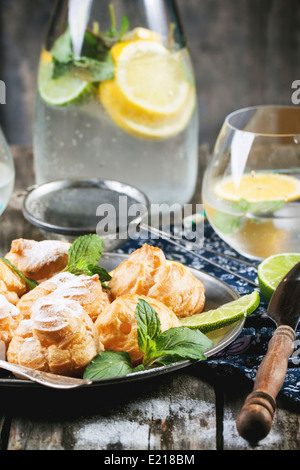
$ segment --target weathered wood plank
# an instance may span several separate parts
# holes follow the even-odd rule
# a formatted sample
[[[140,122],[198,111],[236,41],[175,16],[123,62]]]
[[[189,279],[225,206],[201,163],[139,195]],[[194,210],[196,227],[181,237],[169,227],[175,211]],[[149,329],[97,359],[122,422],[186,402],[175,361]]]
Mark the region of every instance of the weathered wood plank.
[[[235,387],[229,388],[227,385],[224,400],[223,433],[224,446],[224,450],[244,450],[248,449],[267,450],[300,450],[300,419],[299,410],[295,412],[290,407],[286,408],[282,400],[278,400],[277,408],[274,417],[272,428],[268,436],[259,442],[258,446],[254,447],[250,445],[243,439],[239,435],[236,429],[235,421],[239,412],[242,407],[247,396],[253,388],[247,387]]]
[[[8,450],[49,450],[53,449],[94,450],[179,450],[216,449],[216,423],[213,387],[195,377],[184,372],[179,373],[136,384],[120,385],[110,389],[88,389],[79,394],[58,395],[50,393],[34,393],[35,399],[31,396],[26,398],[26,406],[19,405],[14,409],[8,445]]]

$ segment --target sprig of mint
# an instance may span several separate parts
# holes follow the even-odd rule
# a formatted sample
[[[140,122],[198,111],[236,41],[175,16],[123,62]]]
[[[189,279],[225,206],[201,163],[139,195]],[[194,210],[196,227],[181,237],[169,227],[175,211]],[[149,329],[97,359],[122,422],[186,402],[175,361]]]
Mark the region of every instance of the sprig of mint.
[[[144,355],[142,364],[134,368],[130,356],[127,352],[103,351],[96,356],[85,369],[84,378],[94,380],[130,374],[136,372],[148,369],[157,365],[166,365],[184,360],[202,360],[206,359],[204,352],[208,350],[213,344],[211,340],[198,330],[190,329],[186,327],[175,327],[162,332],[159,318],[153,307],[143,299],[139,299],[136,309],[136,315],[138,326],[138,344],[141,351]]]
[[[69,28],[56,40],[51,51],[53,62],[53,69],[52,78],[56,79],[71,71],[87,81],[96,82],[105,81],[114,78],[114,64],[110,52],[110,48],[117,42],[121,40],[123,36],[129,28],[129,21],[127,16],[123,15],[121,21],[120,29],[117,28],[116,19],[113,5],[110,5],[111,27],[106,31],[100,33],[98,23],[94,23],[93,30],[88,29],[85,31],[80,58],[75,58],[73,52],[71,36]]]
[[[150,367],[157,363],[166,365],[173,362],[177,362],[181,360],[201,360],[205,359],[203,352],[212,347],[212,342],[204,334],[197,330],[193,330],[185,327],[177,327],[171,328],[163,332],[161,330],[159,318],[154,308],[147,302],[143,299],[139,299],[136,311],[136,316],[138,324],[138,344],[140,349],[144,355],[143,362],[144,367]]]
[[[52,49],[53,69],[52,78],[56,79],[71,71],[87,81],[96,82],[104,81],[114,77],[114,66],[109,49],[105,46],[101,45],[90,32],[86,31],[84,37],[82,52],[79,59],[75,58],[73,52],[71,38],[69,29],[67,29],[56,41]]]
[[[7,259],[4,257],[0,257],[17,275],[26,282],[26,284],[30,290],[34,289],[38,284],[36,281],[31,279],[27,277],[15,266]]]
[[[258,223],[262,220],[258,217],[266,217],[282,207],[286,203],[280,200],[266,201],[262,201],[254,203],[250,203],[245,199],[241,198],[237,203],[231,203],[228,207],[229,213],[221,211],[217,211],[214,216],[213,220],[214,224],[222,233],[227,234],[232,234],[239,230],[239,229],[243,223],[242,217],[245,217],[247,213],[257,217],[252,218],[253,221]]]
[[[98,274],[100,282],[106,287],[105,282],[109,281],[111,277],[105,269],[98,264],[104,249],[103,239],[96,234],[88,234],[79,237],[73,242],[68,253],[69,258],[67,267],[62,271],[67,271],[75,275],[85,274],[91,276],[95,274]]]
[[[113,4],[109,4],[109,8],[111,20],[111,27],[109,30],[102,34],[102,38],[106,41],[107,46],[110,47],[112,46],[114,42],[121,40],[123,36],[127,31],[129,29],[129,25],[130,25],[127,15],[122,14],[120,29],[118,32],[116,18]],[[98,30],[98,35],[100,36],[99,32]]]
[[[95,380],[103,378],[110,378],[126,375],[143,370],[145,368],[141,365],[134,368],[129,353],[122,351],[118,352],[110,351],[102,351],[96,356],[95,356],[86,368],[84,372],[83,377],[91,380]]]

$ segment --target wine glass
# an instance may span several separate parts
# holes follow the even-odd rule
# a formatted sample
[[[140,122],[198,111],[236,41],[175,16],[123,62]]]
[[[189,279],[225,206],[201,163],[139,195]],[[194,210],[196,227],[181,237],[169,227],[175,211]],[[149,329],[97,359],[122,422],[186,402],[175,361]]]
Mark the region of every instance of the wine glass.
[[[289,106],[255,106],[236,111],[226,117],[215,145],[214,152],[205,172],[203,183],[203,200],[207,217],[215,232],[236,251],[249,258],[260,260],[277,253],[300,252],[300,108]]]
[[[12,194],[14,188],[15,178],[15,171],[14,162],[9,148],[4,135],[0,126],[0,215],[3,213],[7,206],[10,198]]]
[[[176,5],[174,0],[112,0],[111,4],[102,0],[59,0],[56,5],[42,50],[39,67],[34,132],[34,157],[36,182],[39,184],[58,179],[94,178],[118,180],[137,187],[147,195],[153,205],[166,204],[177,204],[182,206],[190,201],[195,189],[198,167],[198,121],[194,73]]]

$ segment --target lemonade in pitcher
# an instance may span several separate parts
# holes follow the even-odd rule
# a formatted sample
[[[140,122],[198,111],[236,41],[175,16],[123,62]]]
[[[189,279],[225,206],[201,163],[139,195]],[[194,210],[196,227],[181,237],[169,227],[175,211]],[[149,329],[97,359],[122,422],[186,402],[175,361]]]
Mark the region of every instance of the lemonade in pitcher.
[[[86,179],[91,178],[118,180],[135,186],[144,191],[153,204],[185,204],[193,197],[197,176],[198,123],[194,77],[189,54],[184,42],[175,10],[170,11],[173,2],[156,1],[152,2],[129,1],[101,2],[91,1],[77,2],[71,0],[62,4],[55,21],[51,25],[47,40],[41,54],[38,76],[34,137],[34,154],[36,182],[40,184],[51,180],[66,178]]]

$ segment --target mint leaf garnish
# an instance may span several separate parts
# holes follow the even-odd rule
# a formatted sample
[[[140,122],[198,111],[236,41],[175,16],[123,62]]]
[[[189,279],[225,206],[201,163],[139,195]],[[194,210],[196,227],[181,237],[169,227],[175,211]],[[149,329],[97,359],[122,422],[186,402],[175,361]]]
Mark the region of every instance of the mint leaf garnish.
[[[95,234],[88,234],[79,237],[73,242],[68,252],[69,258],[68,264],[67,268],[69,272],[76,274],[77,266],[80,261],[84,260],[86,264],[97,264],[101,257],[104,247],[102,238]]]
[[[83,258],[82,260],[80,260],[76,267],[76,271],[75,269],[77,275],[84,274],[90,276],[97,274],[99,278],[99,280],[104,288],[109,289],[109,287],[105,283],[112,279],[111,278],[110,274],[102,267],[101,266],[87,263]]]
[[[91,380],[97,380],[105,378],[112,378],[118,376],[122,376],[127,375],[134,372],[144,370],[144,367],[140,365],[135,368],[133,367],[130,355],[126,352],[102,351],[94,358],[92,360],[84,371],[83,378]]]
[[[197,330],[193,330],[186,327],[175,327],[162,332],[160,325],[160,321],[156,311],[150,304],[143,299],[139,299],[136,309],[136,316],[138,324],[138,343],[141,350],[144,354],[143,365],[146,367],[152,366],[156,363],[162,364],[184,360],[199,360],[205,359],[204,352],[210,348],[213,344],[211,340],[207,338],[204,334]]]
[[[159,317],[151,305],[143,299],[138,299],[138,305],[136,311],[136,316],[138,324],[138,343],[139,347],[143,354],[147,357],[150,351],[153,350],[154,345],[152,340],[156,338],[161,332],[160,323]]]
[[[232,234],[238,231],[242,223],[242,221],[240,217],[229,214],[224,212],[218,211],[214,214],[213,218],[213,222],[216,228],[220,231],[225,234]]]
[[[162,333],[158,315],[151,305],[143,299],[139,299],[136,309],[136,316],[138,324],[138,344],[140,349],[144,355],[142,364],[133,368],[129,354],[123,351],[119,352],[109,351],[99,353],[87,367],[85,372],[84,377],[90,379],[96,379],[112,377],[119,375],[125,375],[159,365],[166,365],[184,360],[206,360],[205,353],[213,344],[211,340],[198,330],[190,329],[186,327],[174,327]]]
[[[156,344],[159,355],[156,359],[156,361],[163,364],[167,364],[179,361],[184,359],[193,360],[205,359],[203,352],[210,348],[212,346],[212,342],[203,334],[199,330],[186,328],[187,327],[173,327],[175,328],[168,329],[157,338]]]
[[[213,222],[218,230],[225,234],[232,234],[238,231],[245,221],[244,219],[248,213],[254,216],[251,220],[258,223],[261,222],[261,218],[269,215],[280,209],[285,203],[284,201],[262,201],[254,203],[251,203],[242,198],[237,202],[228,204],[228,212],[218,211],[213,215]]]

